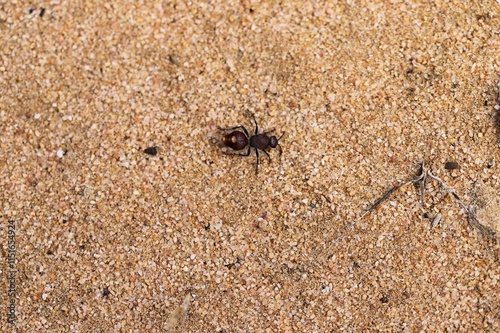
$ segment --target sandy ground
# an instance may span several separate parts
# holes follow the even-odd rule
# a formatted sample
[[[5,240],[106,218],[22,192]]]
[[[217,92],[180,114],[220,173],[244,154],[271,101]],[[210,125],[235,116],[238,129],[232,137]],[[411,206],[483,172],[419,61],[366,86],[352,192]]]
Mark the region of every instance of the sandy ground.
[[[428,180],[423,204],[418,187],[408,186],[398,191],[349,229],[359,216],[392,187],[417,176],[422,162],[467,204],[472,203],[478,183],[488,190],[490,202],[498,202],[500,155],[499,103],[500,63],[500,3],[496,1],[378,1],[280,2],[236,1],[203,3],[122,1],[118,4],[97,1],[0,1],[0,163],[2,252],[0,330],[23,332],[367,332],[492,332],[500,330],[500,245],[469,226],[465,209],[434,180]],[[281,141],[283,155],[270,149],[271,163],[264,156],[256,177],[254,154],[247,158],[223,155],[217,142],[221,134],[217,127],[241,125],[254,130],[246,111],[254,113],[262,130],[275,128],[276,135],[287,132]],[[157,156],[144,154],[144,148],[158,146]],[[446,170],[445,162],[458,162],[460,169]],[[8,316],[11,303],[16,316]]]

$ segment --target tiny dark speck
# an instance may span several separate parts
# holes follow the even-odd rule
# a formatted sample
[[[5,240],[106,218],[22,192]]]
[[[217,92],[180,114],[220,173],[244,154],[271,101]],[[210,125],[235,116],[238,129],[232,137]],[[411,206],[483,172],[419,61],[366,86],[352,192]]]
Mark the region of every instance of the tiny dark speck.
[[[459,164],[456,162],[446,162],[445,165],[445,169],[450,170],[455,169],[459,169]]]
[[[32,9],[31,7],[28,12],[30,13],[28,14],[32,14],[34,11],[33,7]]]
[[[179,64],[179,59],[176,55],[172,54],[170,54],[169,56],[168,54],[168,58],[171,63],[175,65]]]
[[[207,229],[207,232],[210,228],[210,223],[206,223],[208,224],[204,226],[206,227],[204,227],[206,231]]]
[[[102,293],[103,297],[106,297],[110,295],[110,292],[107,286],[105,288],[104,286]]]
[[[385,294],[384,296],[380,298],[380,301],[383,303],[388,303],[388,301],[389,301],[387,296]]]
[[[149,147],[145,149],[144,148],[144,153],[155,156],[156,154],[157,156],[158,151],[156,146],[152,146],[154,147]]]
[[[40,17],[44,17],[43,16],[45,12],[45,8],[42,8],[39,15]]]

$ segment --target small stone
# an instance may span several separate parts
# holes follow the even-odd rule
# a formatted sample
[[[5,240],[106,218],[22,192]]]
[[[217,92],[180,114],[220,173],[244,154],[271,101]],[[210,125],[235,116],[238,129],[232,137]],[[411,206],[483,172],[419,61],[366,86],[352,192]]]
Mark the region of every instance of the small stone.
[[[157,147],[155,146],[151,146],[153,147],[149,147],[145,149],[144,148],[144,153],[154,156],[157,155],[158,151]]]

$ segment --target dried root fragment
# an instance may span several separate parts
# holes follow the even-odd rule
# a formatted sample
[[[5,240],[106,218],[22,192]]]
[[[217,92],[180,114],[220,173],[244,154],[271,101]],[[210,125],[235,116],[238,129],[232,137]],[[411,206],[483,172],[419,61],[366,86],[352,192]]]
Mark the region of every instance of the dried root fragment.
[[[350,230],[362,219],[390,197],[395,192],[400,189],[409,185],[421,182],[420,187],[420,200],[423,205],[424,201],[425,189],[426,182],[429,178],[438,182],[456,201],[462,208],[466,211],[470,225],[479,231],[484,235],[491,238],[499,237],[500,233],[500,199],[493,190],[479,194],[475,204],[467,206],[458,195],[453,188],[449,186],[441,179],[433,174],[429,168],[422,162],[419,175],[405,183],[394,186],[390,189],[346,228],[337,238],[333,240],[331,247],[335,246],[347,233]],[[432,227],[437,226],[442,218],[440,213],[432,220]]]

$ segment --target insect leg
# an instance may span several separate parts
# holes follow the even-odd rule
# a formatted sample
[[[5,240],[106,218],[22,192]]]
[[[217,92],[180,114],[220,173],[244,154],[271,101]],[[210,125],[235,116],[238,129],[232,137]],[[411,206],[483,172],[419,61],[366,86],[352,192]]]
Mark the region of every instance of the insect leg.
[[[259,155],[258,150],[259,149],[255,148],[256,156],[256,176],[258,173],[259,157]]]
[[[220,130],[225,130],[223,131],[229,130],[242,129],[246,136],[249,137],[250,137],[248,132],[246,128],[243,126],[239,126],[224,128],[218,126],[217,128]]]
[[[262,150],[267,156],[269,159],[270,160],[271,159],[270,156],[266,150]]]
[[[249,156],[251,151],[251,147],[252,146],[248,145],[248,148],[246,153],[233,153],[225,151],[223,151],[223,154],[228,155],[245,156],[243,157],[248,156]]]

